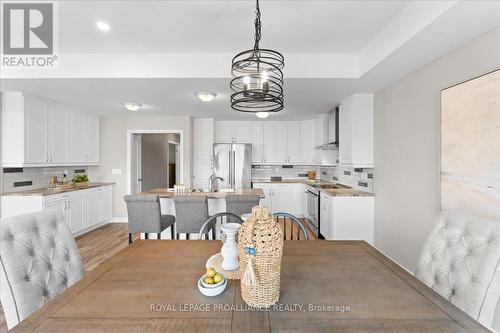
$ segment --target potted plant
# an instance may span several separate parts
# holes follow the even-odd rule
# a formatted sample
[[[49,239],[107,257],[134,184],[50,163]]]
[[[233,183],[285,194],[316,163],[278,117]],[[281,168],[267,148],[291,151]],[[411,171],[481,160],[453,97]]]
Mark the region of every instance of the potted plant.
[[[88,186],[88,182],[89,182],[88,178],[86,174],[78,174],[80,175],[75,175],[72,180],[73,183],[75,187],[84,187]]]

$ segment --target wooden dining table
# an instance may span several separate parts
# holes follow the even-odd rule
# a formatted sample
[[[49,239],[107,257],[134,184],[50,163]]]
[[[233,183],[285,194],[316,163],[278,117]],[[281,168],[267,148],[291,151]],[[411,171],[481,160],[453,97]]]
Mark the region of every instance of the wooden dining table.
[[[197,285],[198,279],[204,274],[206,261],[211,255],[220,251],[221,241],[144,240],[137,241],[111,258],[14,328],[12,332],[230,332],[463,332],[490,332],[477,322],[422,283],[367,243],[360,241],[285,241],[282,260],[280,298],[278,304],[269,309],[248,308],[240,296],[240,281],[229,279],[227,289],[219,296],[209,297],[200,294]]]

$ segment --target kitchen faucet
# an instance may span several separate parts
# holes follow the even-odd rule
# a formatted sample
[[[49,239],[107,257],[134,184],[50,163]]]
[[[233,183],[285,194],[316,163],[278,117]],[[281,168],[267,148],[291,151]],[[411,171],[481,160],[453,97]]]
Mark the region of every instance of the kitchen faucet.
[[[216,174],[212,174],[209,179],[209,188],[210,192],[216,192],[218,191],[218,187],[214,187],[214,181],[215,183],[218,179],[219,180],[223,182],[225,180],[221,177],[217,176],[214,175]]]

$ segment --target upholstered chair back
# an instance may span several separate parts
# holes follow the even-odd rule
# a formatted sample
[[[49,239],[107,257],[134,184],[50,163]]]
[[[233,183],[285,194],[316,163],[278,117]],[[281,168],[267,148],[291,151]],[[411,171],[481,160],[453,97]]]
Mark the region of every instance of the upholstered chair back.
[[[161,213],[159,197],[156,195],[149,194],[147,195],[127,195],[123,198],[127,206],[129,229],[129,233],[143,232],[148,233],[156,233],[161,232]]]
[[[465,216],[450,212],[443,212],[431,232],[422,249],[416,273],[416,277],[444,297],[487,327],[491,325],[500,293],[500,221],[488,220]]]
[[[238,216],[245,214],[251,213],[254,206],[258,206],[260,201],[260,196],[256,195],[227,195],[225,199],[226,205],[226,212],[234,214]]]
[[[0,221],[0,297],[8,327],[11,328],[41,307],[47,302],[81,279],[84,273],[81,257],[72,234],[63,216],[58,212],[51,210],[44,210],[32,213],[10,217]]]
[[[207,197],[203,195],[175,195],[173,199],[175,207],[176,227],[176,233],[198,233],[201,227],[209,218],[208,211],[208,204]]]

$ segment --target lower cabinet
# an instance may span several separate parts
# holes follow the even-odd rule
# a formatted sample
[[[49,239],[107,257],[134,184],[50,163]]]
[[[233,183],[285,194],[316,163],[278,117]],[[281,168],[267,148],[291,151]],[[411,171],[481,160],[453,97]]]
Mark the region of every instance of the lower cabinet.
[[[252,187],[263,189],[265,198],[261,200],[261,205],[268,207],[273,213],[280,212],[284,212],[299,216],[303,215],[302,205],[303,188],[303,184],[285,183],[254,183]]]
[[[374,231],[374,197],[370,196],[332,196],[321,192],[320,203],[320,232],[326,240],[363,240],[373,245]]]
[[[2,207],[1,214],[1,218],[28,213],[44,209],[49,209],[54,210],[62,214],[69,227],[73,234],[78,234],[111,220],[113,216],[113,185],[97,187],[87,189],[83,189],[65,193],[42,196],[1,196],[1,203]]]

